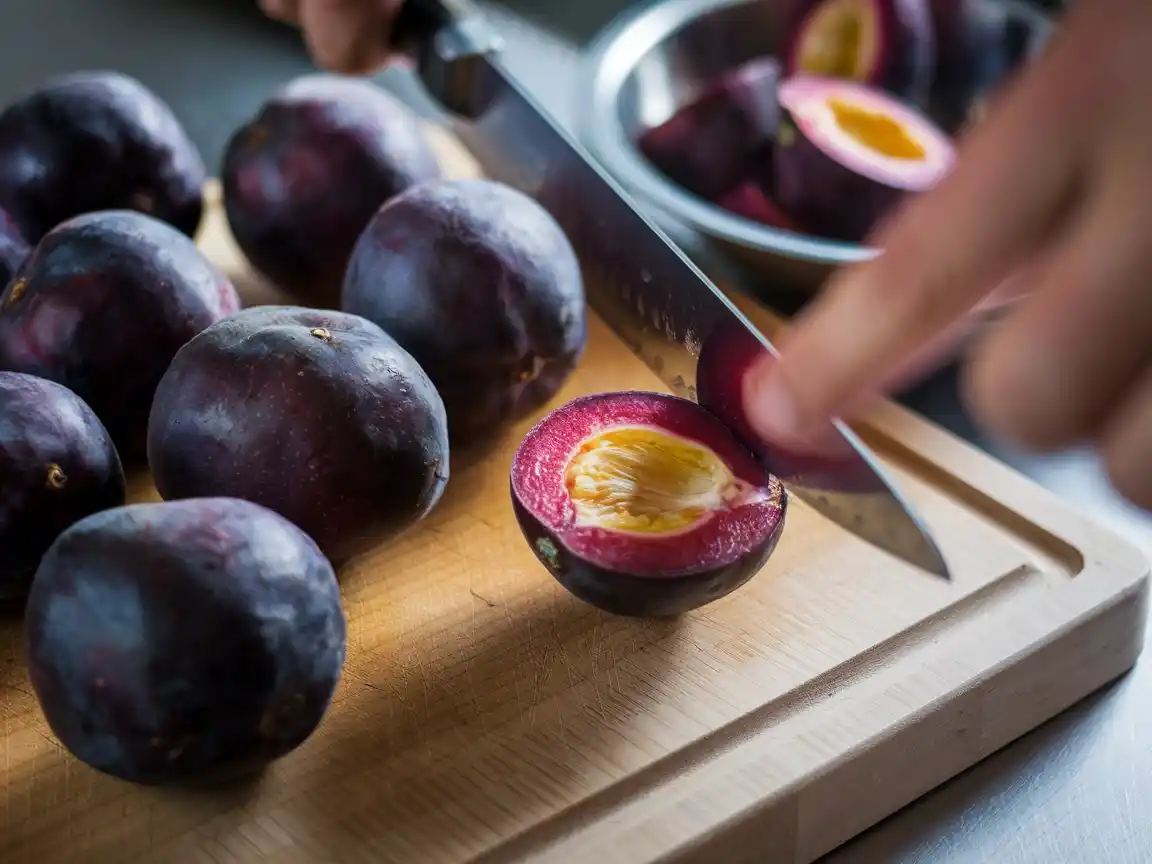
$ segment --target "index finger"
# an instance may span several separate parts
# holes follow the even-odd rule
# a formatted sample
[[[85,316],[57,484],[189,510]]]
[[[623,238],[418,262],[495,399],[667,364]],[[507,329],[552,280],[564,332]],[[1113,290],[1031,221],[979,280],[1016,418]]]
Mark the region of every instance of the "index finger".
[[[331,71],[347,74],[373,73],[386,62],[390,54],[388,36],[389,28],[401,4],[401,0],[297,0],[299,23],[304,32],[309,51],[317,65]]]
[[[1063,55],[1068,47],[1054,42],[1047,54],[1006,89],[992,110],[962,143],[954,169],[935,189],[909,202],[876,240],[883,253],[868,262],[838,272],[781,341],[781,359],[752,370],[745,382],[746,411],[754,427],[769,440],[799,444],[818,437],[827,421],[884,379],[902,361],[959,318],[996,287],[1039,246],[1069,202],[1082,148],[1068,119],[1071,104],[1089,106]]]

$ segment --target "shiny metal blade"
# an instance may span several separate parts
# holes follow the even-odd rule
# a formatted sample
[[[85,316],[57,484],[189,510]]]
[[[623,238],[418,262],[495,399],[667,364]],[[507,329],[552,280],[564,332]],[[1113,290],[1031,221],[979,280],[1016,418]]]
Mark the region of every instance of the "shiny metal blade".
[[[705,276],[632,204],[626,194],[500,65],[497,38],[474,16],[466,15],[459,0],[410,0],[404,30],[409,38],[418,38],[421,76],[431,94],[455,115],[455,130],[490,177],[520,189],[537,199],[558,220],[578,253],[590,306],[677,395],[699,401],[732,425],[790,492],[851,533],[927,572],[948,579],[948,567],[930,533],[897,492],[867,449],[839,422],[830,427],[829,446],[816,455],[788,453],[751,435],[742,418],[738,375],[759,354],[776,352],[771,344]]]

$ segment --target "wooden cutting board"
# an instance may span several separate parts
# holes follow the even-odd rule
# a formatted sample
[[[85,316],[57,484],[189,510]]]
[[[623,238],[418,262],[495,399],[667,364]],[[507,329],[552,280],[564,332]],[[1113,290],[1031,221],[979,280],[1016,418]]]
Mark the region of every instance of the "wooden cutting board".
[[[631,620],[605,615],[567,595],[536,561],[514,523],[506,490],[510,454],[535,417],[520,423],[479,463],[456,466],[444,500],[416,531],[356,562],[342,576],[351,641],[344,679],[319,733],[251,784],[213,791],[177,792],[138,788],[97,774],[63,752],[47,729],[27,682],[16,624],[2,630],[0,862],[279,862],[305,864],[464,862],[726,862],[808,863],[1127,670],[1138,656],[1146,614],[1148,564],[1139,552],[1029,481],[924,421],[889,404],[861,429],[931,526],[956,576],[952,585],[924,576],[845,533],[794,500],[780,548],[759,576],[734,594],[679,620]],[[594,319],[587,358],[557,401],[608,389],[661,389],[661,383]],[[201,242],[206,253],[230,271],[250,302],[277,299],[250,275],[228,236],[216,190]],[[434,138],[451,174],[475,174],[475,166],[449,138]],[[136,499],[155,497],[146,478],[138,479]]]

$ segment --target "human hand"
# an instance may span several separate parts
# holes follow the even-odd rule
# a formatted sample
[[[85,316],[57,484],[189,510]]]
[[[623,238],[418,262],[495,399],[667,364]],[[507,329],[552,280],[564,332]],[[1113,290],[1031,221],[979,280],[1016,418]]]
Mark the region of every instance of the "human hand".
[[[1134,503],[1152,508],[1152,156],[1152,74],[1152,4],[1144,0],[1094,0],[1071,5],[1046,51],[1002,90],[980,124],[963,139],[954,171],[931,192],[908,202],[873,240],[884,252],[869,262],[838,273],[780,341],[781,359],[755,368],[745,381],[745,399],[752,424],[769,439],[799,447],[819,438],[830,416],[849,417],[901,377],[915,352],[929,351],[992,291],[1025,294],[965,366],[965,398],[976,420],[996,435],[1040,451],[1081,443],[1098,444],[1113,485]]]
[[[303,32],[309,52],[317,65],[330,71],[346,74],[369,74],[380,68],[388,58],[388,32],[404,0],[259,0],[260,7],[269,17],[299,26]]]

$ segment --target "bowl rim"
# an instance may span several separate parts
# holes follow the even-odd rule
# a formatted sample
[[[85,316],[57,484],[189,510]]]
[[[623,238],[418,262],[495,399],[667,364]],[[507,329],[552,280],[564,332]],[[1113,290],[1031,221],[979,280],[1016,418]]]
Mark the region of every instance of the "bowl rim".
[[[648,202],[702,233],[757,252],[768,253],[800,261],[836,267],[873,259],[883,250],[875,246],[837,240],[768,226],[728,211],[678,186],[643,157],[618,120],[618,105],[625,81],[650,52],[674,33],[701,16],[758,0],[664,0],[627,9],[605,26],[589,44],[578,66],[576,98],[576,133],[588,150],[614,178]],[[1015,0],[1004,0],[1004,4],[1029,17],[1037,24],[1051,23],[1050,17]]]
[[[578,75],[577,110],[577,131],[589,150],[614,177],[669,214],[704,232],[753,250],[769,252],[819,264],[843,265],[869,259],[880,253],[877,248],[767,226],[728,211],[679,187],[645,159],[619,123],[617,108],[624,83],[644,57],[673,34],[702,15],[745,4],[756,0],[668,0],[625,10],[596,35],[582,58]]]

